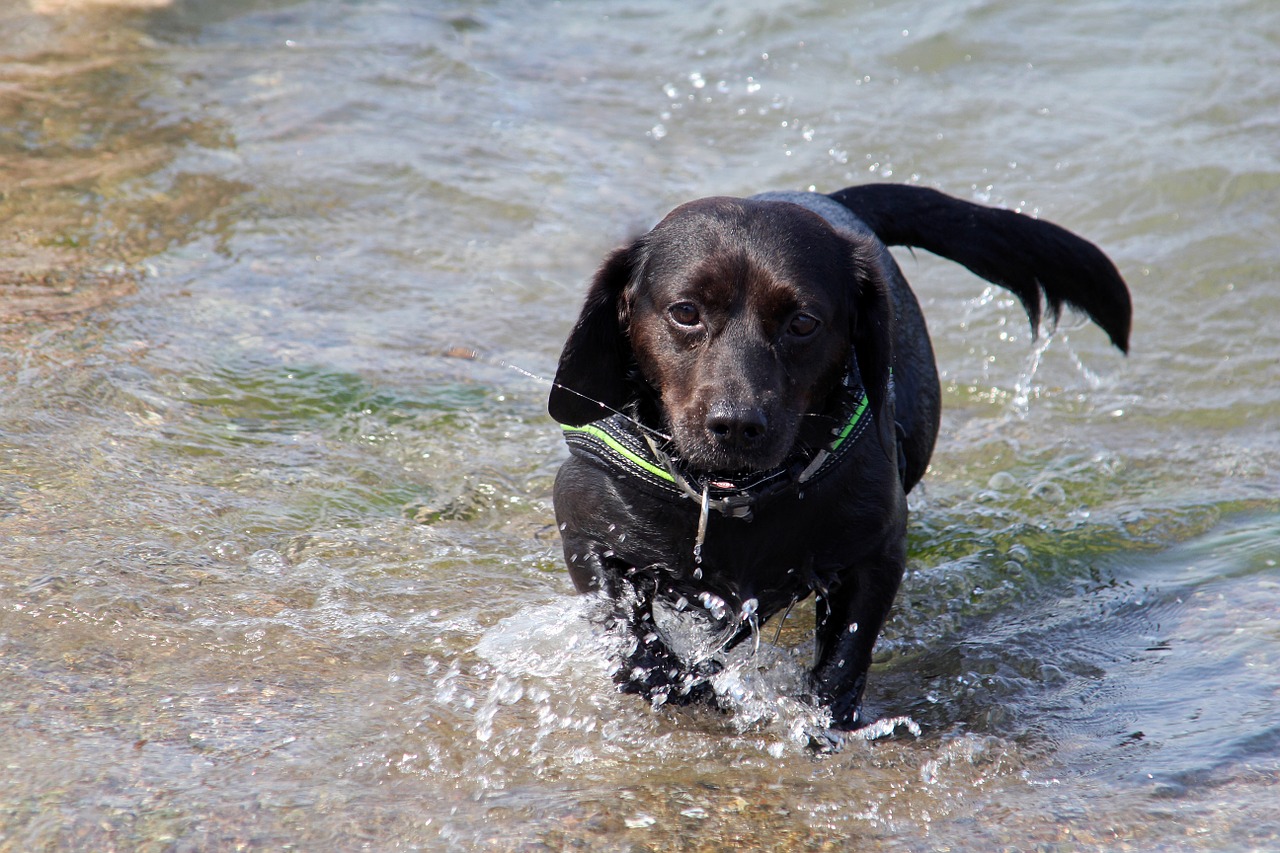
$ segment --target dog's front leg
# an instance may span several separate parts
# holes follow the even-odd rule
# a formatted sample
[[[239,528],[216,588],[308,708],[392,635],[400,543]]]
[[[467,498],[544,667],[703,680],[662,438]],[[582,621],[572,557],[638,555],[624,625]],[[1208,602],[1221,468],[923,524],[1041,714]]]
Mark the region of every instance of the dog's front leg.
[[[607,563],[607,555],[611,555],[609,549],[601,543],[570,529],[565,524],[561,534],[565,560],[570,577],[577,592],[582,593],[594,592],[603,590],[613,596],[617,588],[616,574]]]
[[[620,616],[625,619],[631,636],[630,650],[625,652],[620,666],[615,675],[615,681],[624,692],[640,694],[656,705],[668,703],[682,705],[710,699],[714,692],[709,680],[721,667],[714,661],[705,661],[691,665],[685,661],[663,641],[653,615],[654,598],[644,595],[643,591],[632,586],[617,603]]]
[[[861,704],[874,645],[887,617],[904,571],[906,553],[900,548],[895,552],[865,563],[838,587],[817,599],[816,614],[817,659],[812,676],[817,699],[831,711],[833,729],[854,730],[869,721],[860,719]]]
[[[709,661],[691,669],[662,640],[653,615],[654,600],[661,569],[652,566],[638,572],[608,545],[566,524],[562,534],[567,564],[576,589],[583,593],[601,592],[611,602],[610,617],[623,632],[627,641],[613,678],[623,692],[639,694],[656,703],[686,704],[707,698],[713,693],[707,678],[717,670]]]

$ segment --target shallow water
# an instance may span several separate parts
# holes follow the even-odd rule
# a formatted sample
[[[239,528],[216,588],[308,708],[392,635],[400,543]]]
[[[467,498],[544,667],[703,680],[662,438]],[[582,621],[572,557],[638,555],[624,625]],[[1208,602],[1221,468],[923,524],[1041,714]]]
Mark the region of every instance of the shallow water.
[[[889,850],[1274,849],[1280,844],[1280,254],[1277,239],[1280,9],[1270,2],[923,2],[672,4],[280,2],[102,4],[47,0],[0,5],[0,668],[0,849],[837,849],[857,843]],[[935,464],[913,503],[910,574],[880,648],[868,699],[885,724],[836,755],[816,758],[802,744],[807,711],[790,697],[808,652],[803,607],[719,683],[727,711],[654,709],[611,690],[608,637],[593,629],[562,568],[550,505],[551,479],[566,450],[543,410],[546,387],[499,362],[550,374],[587,278],[603,253],[689,197],[811,187],[828,190],[867,180],[912,181],[1057,220],[1102,244],[1131,284],[1136,308],[1131,357],[1073,316],[1037,347],[1013,301],[944,261],[899,254],[928,314],[943,375],[946,413]]]

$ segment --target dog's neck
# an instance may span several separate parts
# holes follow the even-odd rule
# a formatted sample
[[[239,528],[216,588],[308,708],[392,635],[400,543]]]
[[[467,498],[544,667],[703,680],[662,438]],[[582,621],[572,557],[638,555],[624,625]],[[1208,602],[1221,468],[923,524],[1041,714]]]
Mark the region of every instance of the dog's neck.
[[[650,390],[637,396],[626,411],[584,427],[563,427],[571,447],[622,474],[636,478],[675,501],[691,500],[701,505],[704,515],[712,510],[725,517],[749,519],[758,505],[780,495],[793,493],[818,480],[839,464],[872,420],[866,393],[854,379],[846,377],[823,414],[807,416],[801,439],[783,464],[769,470],[732,475],[701,471],[685,462],[662,430],[662,422],[654,419],[657,396]]]

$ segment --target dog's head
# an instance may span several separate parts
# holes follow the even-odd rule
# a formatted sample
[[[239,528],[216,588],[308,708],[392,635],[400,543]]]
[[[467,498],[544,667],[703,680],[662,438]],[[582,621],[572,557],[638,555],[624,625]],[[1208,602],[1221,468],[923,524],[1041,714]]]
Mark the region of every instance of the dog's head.
[[[801,438],[806,418],[814,422],[828,413],[844,376],[855,362],[875,415],[882,416],[892,360],[893,307],[877,246],[837,232],[820,216],[789,202],[707,198],[678,207],[645,236],[611,254],[594,278],[579,318],[562,353],[548,409],[557,422],[580,426],[637,403],[651,408],[672,437],[679,455],[697,470],[728,475],[769,469],[781,463]],[[819,425],[824,436],[833,424],[827,420]]]

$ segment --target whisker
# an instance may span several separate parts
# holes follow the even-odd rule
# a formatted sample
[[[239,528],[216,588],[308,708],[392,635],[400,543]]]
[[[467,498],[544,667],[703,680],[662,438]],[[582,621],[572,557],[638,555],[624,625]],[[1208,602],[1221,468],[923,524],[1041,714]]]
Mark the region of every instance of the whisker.
[[[631,415],[619,410],[575,389],[537,374],[511,362],[485,355],[473,349],[462,347],[452,347],[441,353],[441,357],[465,359],[512,370],[529,379],[571,393],[629,421],[639,429],[667,442],[672,442],[672,437],[641,422]]]

